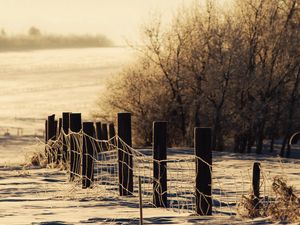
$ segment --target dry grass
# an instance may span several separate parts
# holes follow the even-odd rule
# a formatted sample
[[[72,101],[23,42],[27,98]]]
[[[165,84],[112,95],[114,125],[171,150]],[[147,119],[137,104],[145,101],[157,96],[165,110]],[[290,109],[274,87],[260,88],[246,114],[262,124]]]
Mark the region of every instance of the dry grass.
[[[274,197],[265,196],[257,200],[253,194],[251,194],[248,196],[243,195],[241,200],[238,206],[238,214],[243,217],[249,218],[264,217],[270,217],[272,221],[291,222],[300,222],[300,198],[296,196],[294,188],[292,186],[288,186],[286,180],[281,177],[274,177],[272,184],[272,190],[274,194]]]
[[[286,180],[280,177],[275,177],[272,184],[272,189],[275,194],[275,201],[272,201],[269,205],[267,209],[267,215],[271,217],[272,219],[277,221],[298,222],[300,221],[300,199],[299,197],[295,195],[295,191],[293,187],[287,185]]]

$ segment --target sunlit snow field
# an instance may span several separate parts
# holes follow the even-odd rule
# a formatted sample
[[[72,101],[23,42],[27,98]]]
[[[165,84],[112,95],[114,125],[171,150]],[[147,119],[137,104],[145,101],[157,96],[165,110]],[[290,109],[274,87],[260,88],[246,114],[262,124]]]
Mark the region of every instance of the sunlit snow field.
[[[69,49],[47,50],[11,52],[0,52],[0,137],[7,132],[13,136],[17,136],[17,128],[23,128],[23,135],[35,136],[36,135],[43,136],[44,123],[44,119],[49,115],[53,113],[60,115],[64,111],[81,112],[84,118],[89,118],[90,114],[93,110],[99,93],[104,86],[105,81],[110,77],[117,74],[125,64],[129,62],[133,57],[132,50],[125,48],[86,48],[82,49]],[[20,141],[1,137],[0,142],[0,164],[6,161],[14,161],[16,157],[25,151],[22,147],[18,145]],[[18,154],[15,154],[16,149]]]
[[[77,49],[47,50],[20,52],[8,52],[0,53],[0,109],[1,127],[10,126],[16,126],[30,128],[24,121],[26,119],[44,119],[48,114],[66,111],[76,111],[85,114],[89,113],[95,102],[101,88],[102,88],[106,78],[117,73],[124,64],[130,60],[130,53],[128,49],[122,48],[92,48],[90,49]]]

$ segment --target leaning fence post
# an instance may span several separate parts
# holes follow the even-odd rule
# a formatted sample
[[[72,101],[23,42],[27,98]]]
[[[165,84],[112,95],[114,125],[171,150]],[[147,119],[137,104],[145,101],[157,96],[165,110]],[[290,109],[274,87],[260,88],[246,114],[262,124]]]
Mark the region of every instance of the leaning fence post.
[[[166,163],[167,155],[167,122],[153,122],[153,160],[154,158],[153,165],[153,173],[154,177],[153,182],[153,204],[157,207],[167,207],[167,161]]]
[[[73,181],[76,175],[78,176],[80,173],[80,166],[81,162],[80,157],[80,143],[78,140],[78,138],[80,138],[79,134],[73,134],[75,133],[79,133],[80,132],[82,128],[81,115],[80,113],[71,113],[70,116],[70,131],[74,133],[70,135],[70,181]]]
[[[194,140],[196,160],[196,188],[195,192],[196,198],[196,213],[199,215],[212,215],[212,199],[211,195],[212,195],[211,189],[212,179],[212,150],[211,143],[212,135],[211,128],[201,128],[197,127],[194,131]]]
[[[252,180],[253,194],[254,199],[253,200],[253,204],[256,210],[260,209],[259,208],[260,189],[260,163],[258,162],[254,162],[253,167],[253,176]]]
[[[132,146],[131,127],[131,113],[118,113],[118,160],[119,164],[118,168],[119,184],[119,188],[120,196],[132,195],[133,191],[133,162],[132,155],[130,147]],[[125,145],[121,142],[125,142]]]
[[[83,122],[83,140],[82,159],[82,188],[86,188],[90,187],[93,180],[93,175],[94,163],[93,158],[94,160],[93,149],[93,141],[90,137],[95,137],[95,132],[94,123],[92,122]]]
[[[68,136],[67,135],[69,134],[70,122],[70,112],[63,112],[62,115],[62,128],[65,135],[63,135],[63,142],[62,157],[62,161],[66,163],[69,158],[69,150],[68,152],[69,146],[68,147],[69,143],[70,140],[67,141]]]

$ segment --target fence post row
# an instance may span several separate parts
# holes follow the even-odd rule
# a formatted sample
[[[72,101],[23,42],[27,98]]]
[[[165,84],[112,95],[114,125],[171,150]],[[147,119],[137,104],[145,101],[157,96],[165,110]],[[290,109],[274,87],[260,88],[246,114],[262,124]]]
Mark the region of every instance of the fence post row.
[[[119,135],[118,142],[118,161],[119,167],[118,165],[119,186],[119,190],[120,196],[123,196],[132,195],[133,191],[133,161],[132,156],[131,149],[126,146],[123,145],[121,141],[122,140],[130,147],[132,146],[131,127],[131,113],[118,113],[118,137]]]
[[[83,122],[83,130],[84,134],[83,139],[82,160],[82,173],[81,171],[82,177],[82,188],[86,188],[90,187],[94,179],[94,172],[93,174],[94,166],[93,143],[93,140],[89,137],[95,137],[95,132],[94,123],[92,122]]]
[[[153,204],[157,207],[167,207],[167,161],[166,163],[167,155],[167,122],[153,122],[153,160],[154,158],[153,165],[153,177],[154,175],[153,184]]]
[[[62,126],[63,132],[67,135],[69,134],[70,122],[70,112],[63,112],[62,115]],[[63,139],[62,159],[62,161],[66,163],[69,158],[69,147],[71,147],[67,145],[69,145],[69,141],[67,141],[68,136],[64,136]]]
[[[70,181],[72,181],[74,180],[76,175],[78,176],[80,173],[80,166],[81,162],[80,157],[80,147],[78,142],[76,142],[76,138],[78,141],[78,134],[71,134],[70,139]],[[81,117],[81,113],[71,113],[70,116],[70,131],[73,132],[77,133],[81,131],[82,127]]]
[[[211,198],[212,193],[211,189],[212,179],[211,169],[212,163],[212,135],[211,128],[201,128],[197,127],[194,131],[194,140],[196,160],[196,188],[195,192],[196,200],[196,213],[199,215],[212,215],[212,196]]]
[[[254,196],[253,203],[255,209],[258,210],[259,208],[260,189],[260,163],[258,162],[254,162],[253,167],[253,176],[252,180],[253,196]]]

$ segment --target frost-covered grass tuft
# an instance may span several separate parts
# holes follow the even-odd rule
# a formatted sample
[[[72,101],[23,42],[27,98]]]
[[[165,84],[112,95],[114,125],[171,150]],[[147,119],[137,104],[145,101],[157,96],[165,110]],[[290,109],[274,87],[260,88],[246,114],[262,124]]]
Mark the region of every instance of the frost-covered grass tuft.
[[[286,180],[281,177],[277,176],[273,178],[272,187],[272,191],[274,195],[272,198],[265,196],[257,200],[253,194],[251,194],[248,196],[243,195],[237,209],[240,216],[249,218],[264,217],[270,217],[273,221],[290,222],[300,222],[300,199],[295,193],[295,189],[291,186],[288,185]]]

